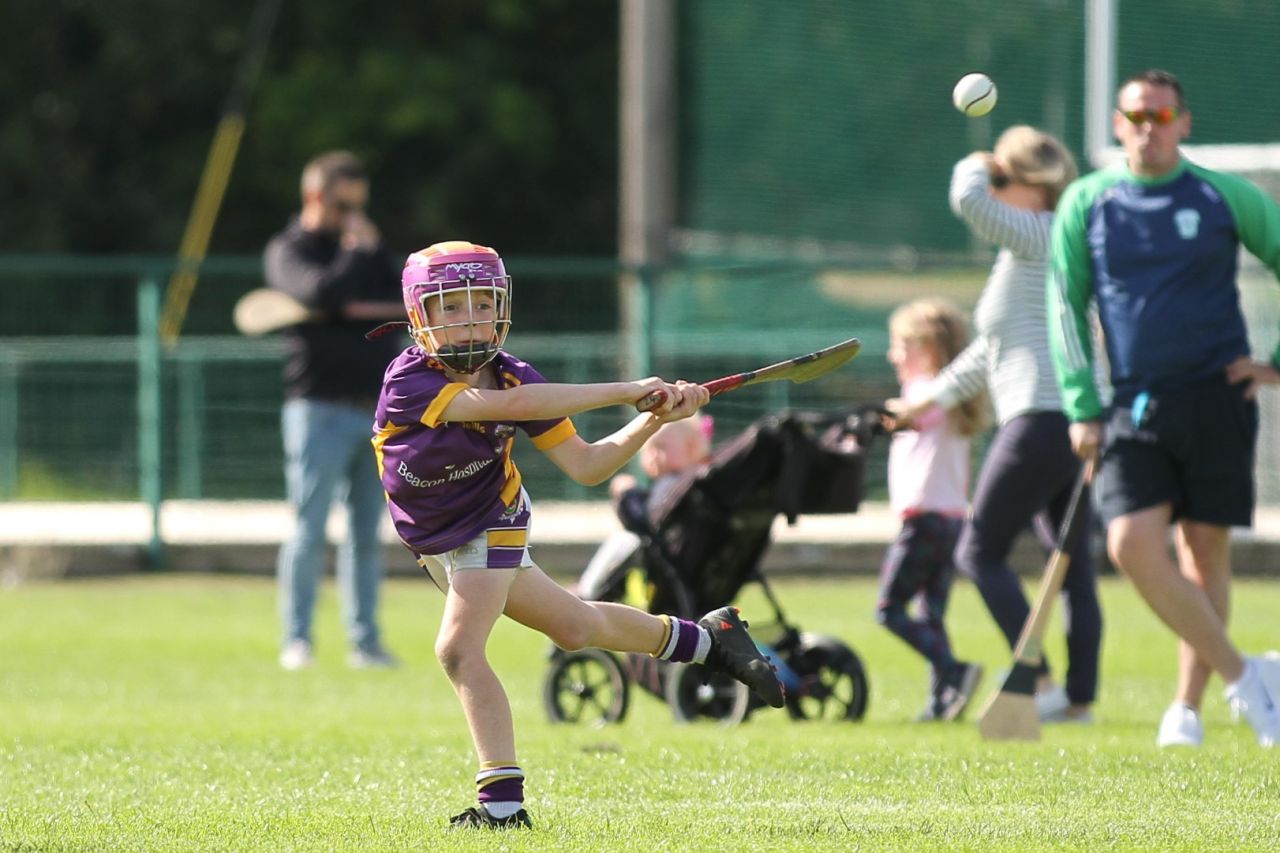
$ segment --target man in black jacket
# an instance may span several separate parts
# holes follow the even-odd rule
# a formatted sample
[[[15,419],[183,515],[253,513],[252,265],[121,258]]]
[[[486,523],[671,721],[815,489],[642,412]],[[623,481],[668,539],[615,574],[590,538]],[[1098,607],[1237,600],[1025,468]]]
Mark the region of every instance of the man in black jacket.
[[[296,512],[296,529],[279,554],[278,579],[284,632],[280,663],[287,670],[303,669],[314,661],[311,626],[317,586],[326,558],[326,524],[332,500],[340,494],[348,510],[348,535],[338,549],[337,572],[353,667],[388,667],[397,662],[381,643],[376,620],[377,591],[385,568],[378,530],[387,509],[368,436],[384,370],[403,344],[394,334],[367,341],[364,335],[374,320],[402,315],[399,268],[381,242],[379,231],[364,213],[370,186],[360,161],[349,152],[335,151],[316,156],[304,169],[301,182],[302,208],[286,229],[272,238],[264,252],[267,285],[282,290],[324,317],[286,330],[285,399],[282,416],[287,494]]]

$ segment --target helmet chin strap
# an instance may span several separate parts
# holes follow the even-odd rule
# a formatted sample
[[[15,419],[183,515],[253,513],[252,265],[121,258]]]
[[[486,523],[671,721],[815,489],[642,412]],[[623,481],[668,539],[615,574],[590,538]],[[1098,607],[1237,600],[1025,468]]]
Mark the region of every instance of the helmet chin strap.
[[[510,325],[509,314],[500,310],[497,317],[477,323],[473,314],[469,311],[465,322],[455,322],[415,329],[413,335],[422,350],[445,366],[448,370],[465,375],[474,374],[493,360],[500,351]],[[493,330],[488,341],[474,341],[458,344],[448,343],[450,329],[481,327],[487,324]],[[439,297],[443,307],[443,292],[420,296],[424,318],[429,316],[428,299]],[[494,291],[494,304],[509,306],[509,293],[498,294],[498,287],[477,289]],[[472,284],[469,278],[466,282],[466,292],[470,295]]]
[[[496,341],[491,340],[487,342],[473,342],[462,345],[454,345],[448,344],[437,346],[432,356],[445,365],[448,369],[461,374],[473,374],[492,361],[501,349]]]

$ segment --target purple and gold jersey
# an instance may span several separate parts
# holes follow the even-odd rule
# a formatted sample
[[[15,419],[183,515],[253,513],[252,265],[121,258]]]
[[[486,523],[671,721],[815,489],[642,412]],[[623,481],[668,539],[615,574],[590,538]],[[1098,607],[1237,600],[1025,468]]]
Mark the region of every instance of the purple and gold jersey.
[[[413,346],[400,354],[386,370],[374,425],[373,444],[393,523],[400,538],[417,554],[440,554],[461,546],[485,530],[502,525],[506,519],[528,514],[520,505],[521,477],[510,456],[516,427],[524,431],[539,449],[549,450],[577,433],[569,418],[519,422],[441,422],[440,417],[454,397],[469,386],[449,380],[440,363]],[[502,351],[492,363],[501,389],[546,381],[533,367]]]

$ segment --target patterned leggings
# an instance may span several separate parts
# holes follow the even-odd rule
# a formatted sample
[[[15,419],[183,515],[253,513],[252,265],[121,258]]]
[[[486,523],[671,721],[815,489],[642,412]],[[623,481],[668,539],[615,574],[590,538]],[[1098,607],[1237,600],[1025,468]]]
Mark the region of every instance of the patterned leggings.
[[[963,520],[928,511],[908,518],[886,554],[881,567],[877,620],[932,663],[935,673],[945,672],[956,664],[944,624],[944,617],[955,572],[953,554]],[[918,617],[909,615],[906,608],[913,598],[918,602]]]

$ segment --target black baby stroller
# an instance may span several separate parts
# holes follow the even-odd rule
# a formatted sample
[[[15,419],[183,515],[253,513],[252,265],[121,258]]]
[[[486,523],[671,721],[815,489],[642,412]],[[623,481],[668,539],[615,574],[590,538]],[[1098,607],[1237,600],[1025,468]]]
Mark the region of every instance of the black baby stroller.
[[[772,626],[752,620],[751,633],[771,658],[786,689],[786,707],[793,719],[861,719],[868,701],[868,682],[859,657],[839,639],[803,632],[786,619],[760,567],[775,518],[784,514],[792,524],[798,515],[856,512],[862,497],[866,449],[880,420],[870,409],[846,416],[791,413],[763,418],[714,453],[709,463],[679,480],[647,513],[626,512],[626,501],[618,513],[633,536],[615,551],[602,571],[595,560],[578,593],[591,600],[618,601],[637,586],[644,588],[647,610],[691,619],[734,600],[746,582],[758,582],[776,617]],[[709,719],[735,725],[763,703],[740,682],[700,665],[668,663],[643,654],[617,655],[597,648],[568,652],[555,649],[544,682],[544,702],[551,720],[599,725],[621,721],[627,714],[631,681],[666,701],[679,721]]]

